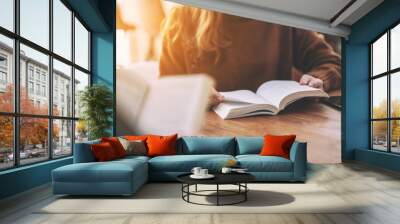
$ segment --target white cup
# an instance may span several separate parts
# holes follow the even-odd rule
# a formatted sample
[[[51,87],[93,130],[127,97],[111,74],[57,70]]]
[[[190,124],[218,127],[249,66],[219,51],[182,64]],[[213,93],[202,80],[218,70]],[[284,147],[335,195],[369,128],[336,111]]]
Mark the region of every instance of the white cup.
[[[227,167],[222,167],[222,168],[221,172],[224,173],[229,173],[233,170],[231,168]]]
[[[201,169],[200,172],[200,176],[207,176],[208,174],[208,169]]]
[[[202,167],[194,167],[195,168],[192,168],[191,172],[195,175],[197,175],[198,176],[202,174],[200,173],[202,169]]]

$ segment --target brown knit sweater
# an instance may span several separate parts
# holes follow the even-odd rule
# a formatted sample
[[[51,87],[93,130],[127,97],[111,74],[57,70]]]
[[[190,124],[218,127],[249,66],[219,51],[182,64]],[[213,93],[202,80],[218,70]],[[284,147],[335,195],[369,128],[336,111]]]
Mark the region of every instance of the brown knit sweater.
[[[340,57],[317,33],[249,19],[227,19],[222,29],[231,39],[230,46],[222,50],[220,60],[215,64],[215,53],[210,52],[202,54],[200,58],[194,56],[193,41],[197,21],[192,20],[189,7],[183,7],[174,11],[174,18],[189,21],[185,23],[185,32],[174,41],[164,36],[160,64],[160,75],[169,75],[206,73],[213,77],[217,83],[216,90],[221,91],[230,91],[240,89],[247,89],[255,91],[263,82],[270,80],[288,80],[293,79],[298,81],[298,77],[293,76],[294,70],[304,74],[309,74],[322,80],[325,92],[340,88],[341,72]],[[171,32],[163,35],[173,35]],[[234,16],[226,16],[232,18]]]

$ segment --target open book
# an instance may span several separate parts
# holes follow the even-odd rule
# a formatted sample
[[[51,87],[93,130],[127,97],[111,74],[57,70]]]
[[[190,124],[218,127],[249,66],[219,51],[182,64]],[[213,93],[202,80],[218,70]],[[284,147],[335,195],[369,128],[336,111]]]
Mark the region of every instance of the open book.
[[[174,133],[181,135],[193,135],[201,128],[205,114],[207,110],[209,98],[214,82],[209,76],[198,74],[199,75],[170,76],[149,80],[129,69],[119,69],[117,72],[117,135],[150,134],[168,135]]]
[[[240,90],[228,92],[220,92],[224,97],[224,101],[212,109],[223,119],[228,119],[258,115],[276,115],[287,106],[291,103],[306,97],[329,97],[329,95],[322,90],[304,85],[300,85],[297,81],[287,81],[275,80],[273,81],[267,81],[260,86],[255,93],[249,90]]]

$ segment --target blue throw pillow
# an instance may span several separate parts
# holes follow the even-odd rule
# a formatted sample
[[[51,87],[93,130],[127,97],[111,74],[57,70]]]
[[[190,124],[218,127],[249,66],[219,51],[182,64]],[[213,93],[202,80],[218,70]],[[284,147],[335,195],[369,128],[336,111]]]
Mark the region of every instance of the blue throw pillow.
[[[199,154],[218,154],[235,155],[235,142],[233,137],[201,137],[191,136],[189,137],[181,137],[180,143],[181,153],[184,154],[194,155]]]
[[[261,136],[257,137],[236,137],[237,146],[236,153],[237,155],[252,154],[259,154],[263,146],[264,142],[264,138]]]

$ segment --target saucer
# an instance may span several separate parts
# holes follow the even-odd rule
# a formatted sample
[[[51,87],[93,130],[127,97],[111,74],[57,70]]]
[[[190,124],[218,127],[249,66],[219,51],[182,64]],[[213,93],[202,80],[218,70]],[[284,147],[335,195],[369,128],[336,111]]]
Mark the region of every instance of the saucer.
[[[192,174],[191,176],[190,174],[190,178],[195,179],[211,179],[215,177],[215,176],[211,174],[203,175],[196,175]]]

